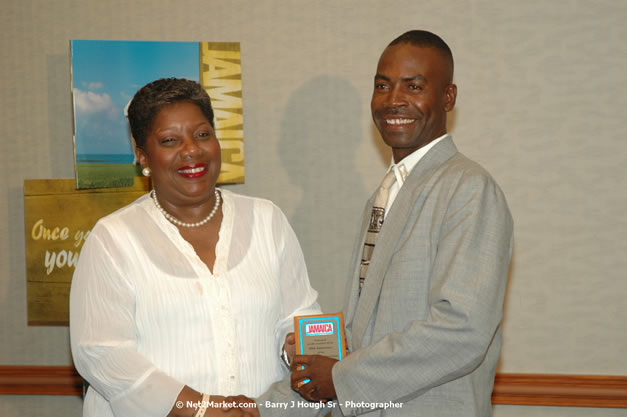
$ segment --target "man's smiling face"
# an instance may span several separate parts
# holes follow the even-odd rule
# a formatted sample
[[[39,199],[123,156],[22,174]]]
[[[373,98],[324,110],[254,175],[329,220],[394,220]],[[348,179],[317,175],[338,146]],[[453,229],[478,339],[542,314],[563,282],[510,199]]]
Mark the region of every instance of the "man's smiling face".
[[[456,95],[456,88],[452,81],[452,70],[447,61],[437,49],[430,47],[421,47],[406,43],[389,46],[383,53],[378,64],[371,105],[373,119],[385,143],[392,148],[395,162],[400,162],[404,157],[446,133],[446,113],[454,107]]]

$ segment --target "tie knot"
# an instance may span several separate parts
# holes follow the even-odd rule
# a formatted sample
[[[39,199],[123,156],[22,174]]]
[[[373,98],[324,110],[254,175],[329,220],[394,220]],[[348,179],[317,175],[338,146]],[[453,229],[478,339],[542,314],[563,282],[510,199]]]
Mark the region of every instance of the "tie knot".
[[[384,209],[386,205],[388,197],[389,189],[395,181],[395,175],[393,170],[390,170],[386,175],[383,180],[379,188],[375,197],[374,203],[374,207],[377,207],[381,209]]]
[[[381,189],[389,189],[394,183],[396,179],[395,174],[393,169],[391,169],[384,177],[380,186]]]

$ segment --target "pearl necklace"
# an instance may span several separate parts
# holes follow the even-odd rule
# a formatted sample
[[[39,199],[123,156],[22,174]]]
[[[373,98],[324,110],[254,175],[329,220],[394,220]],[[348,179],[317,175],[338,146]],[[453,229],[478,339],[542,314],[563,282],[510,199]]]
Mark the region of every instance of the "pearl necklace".
[[[208,216],[202,220],[198,222],[192,223],[187,223],[180,220],[170,214],[164,209],[162,207],[157,200],[156,191],[153,189],[151,192],[151,197],[155,205],[159,211],[163,214],[165,218],[173,224],[177,226],[184,227],[197,227],[201,226],[210,221],[217,211],[221,200],[220,195],[217,189],[214,190],[215,196],[215,202],[214,206]]]

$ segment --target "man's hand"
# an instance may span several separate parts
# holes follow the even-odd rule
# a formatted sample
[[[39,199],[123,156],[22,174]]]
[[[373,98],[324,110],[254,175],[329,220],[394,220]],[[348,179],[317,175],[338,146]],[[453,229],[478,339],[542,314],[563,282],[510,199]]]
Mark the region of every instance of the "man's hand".
[[[255,401],[243,395],[238,395],[234,396],[227,396],[223,402],[228,405],[235,405],[231,408],[222,408],[227,413],[219,415],[230,416],[232,412],[234,416],[251,417],[260,417]]]
[[[292,362],[291,369],[291,385],[292,389],[298,392],[304,398],[310,401],[319,401],[326,402],[336,398],[336,394],[332,378],[332,368],[337,360],[325,356],[317,355],[295,355]]]

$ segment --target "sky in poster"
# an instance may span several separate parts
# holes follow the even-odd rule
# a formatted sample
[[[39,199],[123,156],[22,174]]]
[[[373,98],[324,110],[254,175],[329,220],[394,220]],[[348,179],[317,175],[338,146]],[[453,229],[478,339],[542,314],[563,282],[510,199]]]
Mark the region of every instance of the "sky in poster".
[[[123,111],[139,87],[155,79],[166,77],[179,77],[199,81],[199,42],[104,41],[88,40],[72,40],[71,44],[76,156],[112,154],[123,155],[132,158],[128,124]]]

